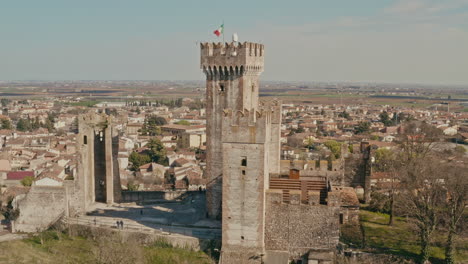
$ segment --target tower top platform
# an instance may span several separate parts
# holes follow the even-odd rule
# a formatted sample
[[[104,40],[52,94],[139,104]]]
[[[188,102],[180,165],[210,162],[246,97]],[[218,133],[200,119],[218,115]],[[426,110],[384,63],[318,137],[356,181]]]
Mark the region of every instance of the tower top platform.
[[[262,72],[264,65],[264,46],[263,44],[248,42],[240,43],[236,42],[222,43],[210,43],[206,42],[200,44],[201,50],[201,63],[200,65],[202,69],[224,67],[230,68],[241,67],[247,69],[252,67],[258,71]]]

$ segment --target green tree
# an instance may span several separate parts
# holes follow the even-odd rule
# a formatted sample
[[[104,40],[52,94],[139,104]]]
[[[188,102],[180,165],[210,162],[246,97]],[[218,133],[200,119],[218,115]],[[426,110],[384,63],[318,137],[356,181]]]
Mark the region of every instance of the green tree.
[[[34,177],[31,176],[27,176],[23,178],[20,182],[23,186],[31,186],[34,180]]]
[[[165,148],[161,141],[158,139],[154,138],[150,140],[146,146],[148,149],[148,153],[152,161],[162,165],[168,165],[168,161]]]
[[[139,187],[140,186],[132,181],[130,181],[127,183],[127,187],[128,191],[138,191]]]
[[[181,125],[190,126],[191,124],[189,121],[185,120],[179,120],[181,121],[177,121],[175,124]]]
[[[328,140],[330,141],[326,141],[324,144],[333,154],[336,159],[340,158],[341,154],[341,145],[343,144],[334,140]]]
[[[307,137],[304,141],[304,146],[309,149],[312,149],[314,146],[314,139],[311,137]]]
[[[18,131],[27,132],[25,131],[30,131],[32,127],[31,124],[30,120],[26,119],[24,119],[20,118],[17,123],[16,128]]]
[[[364,134],[369,132],[370,130],[371,125],[370,122],[362,121],[364,122],[359,122],[357,126],[355,128],[355,134]]]
[[[379,115],[380,121],[381,122],[386,126],[391,126],[393,123],[388,114],[385,110],[384,112],[383,112]]]
[[[350,113],[348,113],[345,111],[344,111],[340,113],[339,112],[338,117],[344,118],[348,120],[352,119],[351,118],[349,114]]]
[[[160,125],[161,126],[167,124],[167,122],[165,118],[159,116],[153,115],[147,115],[144,122],[141,133],[144,135],[154,136],[162,134],[161,133]]]
[[[41,127],[41,125],[39,121],[39,117],[36,116],[35,120],[33,121],[35,122],[31,122],[31,129],[34,130],[35,130]]]
[[[50,132],[52,132],[54,128],[53,124],[49,118],[47,118],[45,122],[42,126],[48,130]]]
[[[149,155],[145,154],[140,154],[136,152],[132,152],[129,157],[129,162],[131,162],[132,163],[131,170],[136,171],[137,171],[139,167],[150,162],[151,162],[151,158]]]
[[[380,148],[376,150],[375,155],[375,160],[374,169],[377,171],[382,171],[380,172],[388,171],[392,161],[395,159],[395,154],[392,150],[385,148]]]
[[[465,154],[467,151],[465,147],[461,146],[456,146],[454,149],[455,153],[461,154]]]
[[[0,102],[2,107],[6,107],[10,102],[10,100],[5,98],[1,98],[3,99],[0,99]]]
[[[6,119],[1,119],[1,129],[12,129],[12,125],[10,120],[5,118]]]

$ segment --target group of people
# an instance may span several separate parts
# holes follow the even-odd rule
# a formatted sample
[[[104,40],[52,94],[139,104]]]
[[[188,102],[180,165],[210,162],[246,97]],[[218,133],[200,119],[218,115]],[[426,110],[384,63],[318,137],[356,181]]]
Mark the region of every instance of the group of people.
[[[117,220],[116,223],[118,229],[123,229],[123,226],[124,224],[122,220],[118,221],[120,220]]]

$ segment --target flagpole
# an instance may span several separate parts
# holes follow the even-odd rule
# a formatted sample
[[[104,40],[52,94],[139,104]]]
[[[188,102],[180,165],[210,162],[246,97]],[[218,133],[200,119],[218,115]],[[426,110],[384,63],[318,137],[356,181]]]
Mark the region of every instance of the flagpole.
[[[223,33],[222,31],[223,37],[223,46],[225,42],[224,35],[225,30],[224,29],[224,19],[222,23],[223,27]]]

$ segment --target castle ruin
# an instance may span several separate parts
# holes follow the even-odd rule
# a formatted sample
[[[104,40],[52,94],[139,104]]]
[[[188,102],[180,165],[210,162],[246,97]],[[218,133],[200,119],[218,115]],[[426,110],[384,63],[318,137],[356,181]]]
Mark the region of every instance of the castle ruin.
[[[222,246],[220,263],[286,263],[290,260],[318,260],[314,263],[331,263],[339,235],[338,226],[340,198],[339,192],[331,188],[326,177],[317,177],[305,179],[280,179],[280,142],[281,102],[277,100],[265,101],[259,99],[259,76],[263,72],[265,51],[262,44],[246,42],[242,43],[233,42],[224,44],[218,43],[201,43],[201,68],[206,76],[207,122],[207,165],[206,174],[209,181],[207,188],[207,213],[210,218],[222,218]]]

